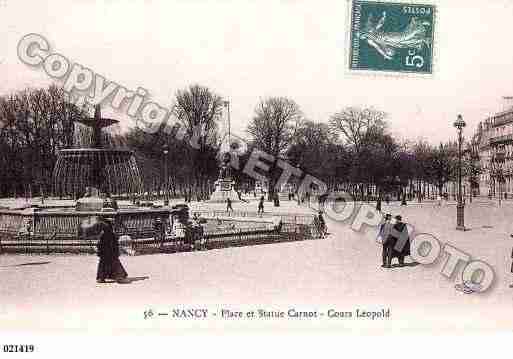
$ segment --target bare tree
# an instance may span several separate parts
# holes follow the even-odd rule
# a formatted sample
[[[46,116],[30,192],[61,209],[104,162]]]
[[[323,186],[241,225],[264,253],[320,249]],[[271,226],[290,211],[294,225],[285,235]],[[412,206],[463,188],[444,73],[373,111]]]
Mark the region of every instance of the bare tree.
[[[333,188],[336,182],[335,176],[337,166],[342,165],[344,152],[343,146],[337,144],[335,136],[331,133],[327,124],[310,121],[304,121],[296,132],[292,144],[287,152],[287,156],[294,164],[299,165],[302,170],[329,184]]]
[[[457,147],[455,143],[445,143],[447,144],[440,143],[439,147],[433,149],[431,154],[428,159],[428,172],[432,182],[436,185],[440,194],[442,194],[444,185],[451,180],[454,179],[455,172],[457,164]]]
[[[222,111],[222,100],[220,96],[216,94],[208,88],[196,84],[177,92],[175,97],[176,103],[173,110],[176,117],[184,127],[188,138],[198,145],[199,148],[209,145],[216,146],[218,123],[217,123]]]
[[[297,103],[290,99],[283,97],[270,97],[260,101],[256,107],[254,116],[247,127],[247,131],[250,136],[254,147],[274,157],[274,161],[270,169],[269,198],[270,200],[274,194],[274,190],[278,177],[276,164],[278,159],[284,156],[285,152],[289,149],[295,134],[300,126],[302,118],[302,114]]]
[[[218,134],[218,120],[222,112],[222,101],[221,97],[208,88],[196,84],[192,85],[188,88],[177,92],[175,98],[175,104],[173,110],[174,114],[185,130],[185,139],[190,145],[188,153],[190,161],[193,165],[193,186],[198,194],[200,192],[205,192],[209,178],[212,173],[212,167],[217,166],[215,158],[216,153],[219,147]]]
[[[247,131],[249,133],[254,144],[257,148],[277,158],[287,150],[296,131],[302,115],[298,105],[293,100],[283,97],[272,97],[260,101],[255,110],[255,115],[248,126]]]
[[[71,146],[73,140],[74,128],[73,124],[75,120],[85,115],[81,109],[68,102],[63,90],[55,86],[51,86],[46,89],[28,89],[0,98],[0,117],[3,121],[0,131],[0,142],[3,149],[0,166],[3,170],[1,174],[0,191],[5,194],[12,193],[20,193],[30,184],[38,184],[36,191],[45,186],[45,194],[51,190],[51,179],[58,149]]]
[[[363,140],[368,133],[373,131],[382,132],[386,129],[386,124],[385,120],[387,116],[385,112],[379,111],[372,108],[348,107],[330,117],[329,123],[331,130],[336,134],[342,137],[343,141],[348,144],[354,146],[356,152],[359,152]]]

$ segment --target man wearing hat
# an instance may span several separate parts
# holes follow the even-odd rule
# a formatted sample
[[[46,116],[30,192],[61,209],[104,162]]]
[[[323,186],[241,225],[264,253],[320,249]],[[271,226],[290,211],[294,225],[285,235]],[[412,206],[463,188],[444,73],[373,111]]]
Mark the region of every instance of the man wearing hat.
[[[391,267],[391,262],[394,257],[397,257],[399,262],[400,267],[404,266],[404,258],[410,254],[410,241],[406,224],[402,221],[402,217],[398,214],[395,218],[396,222],[393,227],[393,229],[387,240],[387,246],[390,246],[391,249],[387,258],[386,267],[389,268]]]
[[[388,257],[391,256],[392,248],[389,244],[388,238],[389,239],[392,227],[391,218],[392,218],[391,214],[386,214],[384,218],[384,222],[380,225],[379,238],[381,236],[383,249],[382,250],[382,267],[387,267]]]

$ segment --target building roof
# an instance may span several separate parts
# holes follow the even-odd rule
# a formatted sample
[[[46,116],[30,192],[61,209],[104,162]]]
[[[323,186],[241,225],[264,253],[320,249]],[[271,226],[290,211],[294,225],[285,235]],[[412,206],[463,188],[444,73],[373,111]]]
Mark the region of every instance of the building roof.
[[[492,127],[496,127],[513,122],[513,108],[509,109],[501,112],[499,112],[493,115],[486,119],[486,121],[490,121],[489,122]]]

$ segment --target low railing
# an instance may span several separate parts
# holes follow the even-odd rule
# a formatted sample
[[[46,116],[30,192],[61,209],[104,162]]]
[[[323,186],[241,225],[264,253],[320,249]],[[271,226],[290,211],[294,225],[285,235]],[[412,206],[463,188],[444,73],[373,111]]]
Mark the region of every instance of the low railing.
[[[161,252],[174,252],[198,249],[209,249],[311,239],[320,238],[313,224],[313,216],[305,215],[290,215],[265,213],[254,219],[281,217],[282,223],[278,228],[268,221],[243,228],[206,230],[199,244],[192,236],[178,237],[169,235],[169,210],[154,210],[113,212],[115,232],[120,236],[120,245],[124,252],[130,254]],[[0,211],[0,253],[14,252],[19,253],[92,253],[96,253],[97,238],[85,237],[79,232],[80,222],[90,217],[105,214],[104,212],[33,212],[28,214],[14,211]],[[251,212],[229,213],[235,217],[245,217],[250,221]],[[226,213],[219,211],[208,211],[212,218],[221,216],[226,217]],[[208,212],[202,211],[202,215]]]
[[[80,251],[95,252],[96,241],[84,237],[80,232],[80,225],[83,221],[99,215],[105,215],[105,212],[41,212],[35,211],[31,212],[5,211],[1,210],[0,215],[0,252],[5,251],[10,248],[17,248],[22,252],[68,252]],[[114,217],[114,230],[119,235],[128,235],[132,238],[139,239],[156,237],[158,229],[157,222],[161,224],[161,227],[164,231],[169,224],[170,211],[159,209],[151,209],[143,211],[133,210],[113,212],[108,214]]]
[[[279,231],[274,229],[263,230],[259,228],[240,230],[214,232],[206,233],[202,238],[186,237],[170,237],[135,240],[120,241],[120,244],[126,253],[131,255],[157,253],[172,253],[188,251],[218,249],[230,247],[249,246],[253,245],[266,244],[314,239],[311,234],[311,231],[297,227],[295,231]]]
[[[267,212],[259,213],[255,211],[233,211],[211,210],[199,210],[191,212],[198,213],[202,216],[226,218],[228,217],[233,218],[237,217],[258,219],[259,218],[274,218],[279,217],[283,223],[304,224],[311,225],[313,221],[314,215],[312,214],[295,214],[277,213]]]

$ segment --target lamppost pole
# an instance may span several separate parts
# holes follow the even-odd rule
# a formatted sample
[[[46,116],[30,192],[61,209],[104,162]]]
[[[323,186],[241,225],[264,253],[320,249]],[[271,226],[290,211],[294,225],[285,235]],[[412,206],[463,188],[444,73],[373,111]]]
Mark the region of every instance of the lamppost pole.
[[[464,204],[462,198],[462,145],[462,133],[463,129],[466,125],[461,115],[458,115],[457,119],[454,123],[454,127],[458,130],[458,185],[457,208],[457,225],[455,229],[465,231],[464,218]]]
[[[168,187],[168,159],[169,147],[165,144],[163,148],[164,169],[164,179],[163,183],[164,187],[164,206],[169,206]]]
[[[502,180],[502,171],[501,164],[499,161],[497,168],[497,192],[499,192],[499,208],[502,204],[501,202],[502,198],[501,186]]]

